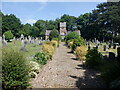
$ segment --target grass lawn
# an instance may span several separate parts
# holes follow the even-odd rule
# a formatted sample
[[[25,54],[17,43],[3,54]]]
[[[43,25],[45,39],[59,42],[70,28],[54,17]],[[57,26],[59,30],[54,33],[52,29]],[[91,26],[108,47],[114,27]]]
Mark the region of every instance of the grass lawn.
[[[29,58],[34,56],[36,53],[41,51],[41,46],[40,45],[35,47],[33,46],[36,44],[27,44],[26,46],[27,52],[20,51],[24,53],[25,57]],[[19,51],[22,46],[22,45],[21,41],[14,41],[16,42],[12,41],[14,42],[8,42],[6,47],[4,48],[12,48],[18,51]],[[0,51],[1,51],[1,50],[0,49]]]

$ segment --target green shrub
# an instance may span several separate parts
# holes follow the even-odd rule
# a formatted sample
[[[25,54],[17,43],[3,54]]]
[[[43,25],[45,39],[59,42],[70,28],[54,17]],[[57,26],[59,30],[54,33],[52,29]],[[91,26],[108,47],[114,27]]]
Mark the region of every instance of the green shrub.
[[[6,31],[4,34],[6,40],[11,41],[9,40],[14,38],[12,37],[14,37],[11,31]]]
[[[75,51],[76,58],[80,60],[85,60],[86,57],[85,56],[87,52],[87,50],[85,46],[79,46],[81,47],[77,47]]]
[[[43,54],[44,52],[47,58],[47,60],[52,60],[52,57],[54,53],[55,49],[53,46],[54,45],[49,44],[51,45],[47,44],[43,44],[42,47]]]
[[[92,68],[97,69],[101,66],[99,65],[102,65],[103,61],[102,58],[102,54],[98,52],[98,50],[94,48],[90,50],[89,50],[86,56],[86,60],[85,64],[86,66]]]
[[[29,84],[29,80],[30,76],[29,78],[30,67],[27,63],[29,62],[24,58],[23,54],[12,49],[7,49],[3,48],[2,53],[2,85],[3,89],[17,89],[15,90],[25,88],[31,84]]]
[[[50,32],[49,38],[50,42],[53,38],[59,38],[59,32],[57,30],[53,30]]]
[[[78,46],[85,45],[84,39],[81,37],[77,39],[75,39],[73,40],[72,51],[74,51]]]
[[[40,52],[39,52],[35,54],[33,61],[35,61],[39,64],[43,65],[47,63],[47,59],[44,53]]]
[[[66,35],[64,39],[67,45],[67,41],[73,39],[78,39],[80,36],[75,32],[70,32],[70,33]]]
[[[120,88],[120,76],[119,78],[115,80],[110,83],[110,88]]]
[[[116,61],[110,61],[108,62],[107,62],[103,65],[101,67],[101,76],[103,79],[104,80],[109,84],[111,83],[111,87],[114,87],[116,83],[117,86],[116,82],[117,82],[119,78],[120,81],[120,63]],[[120,85],[120,82],[119,83]]]

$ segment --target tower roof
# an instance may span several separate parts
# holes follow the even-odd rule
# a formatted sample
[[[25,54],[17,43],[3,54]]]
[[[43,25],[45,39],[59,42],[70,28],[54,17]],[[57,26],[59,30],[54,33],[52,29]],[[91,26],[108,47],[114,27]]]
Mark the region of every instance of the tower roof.
[[[66,22],[60,22],[60,27],[66,27]]]

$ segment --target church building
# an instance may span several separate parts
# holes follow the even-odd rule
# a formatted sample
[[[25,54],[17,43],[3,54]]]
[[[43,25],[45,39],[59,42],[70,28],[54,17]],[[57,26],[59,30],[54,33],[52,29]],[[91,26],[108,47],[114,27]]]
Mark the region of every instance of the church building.
[[[68,33],[72,32],[72,30],[68,31],[67,32],[66,26],[66,22],[60,22],[59,27],[59,33],[61,36],[63,40],[64,38]],[[52,30],[46,30],[45,36],[46,36],[45,40],[48,40],[49,39],[49,35]],[[81,35],[80,30],[75,30],[74,32],[79,33],[77,34]]]

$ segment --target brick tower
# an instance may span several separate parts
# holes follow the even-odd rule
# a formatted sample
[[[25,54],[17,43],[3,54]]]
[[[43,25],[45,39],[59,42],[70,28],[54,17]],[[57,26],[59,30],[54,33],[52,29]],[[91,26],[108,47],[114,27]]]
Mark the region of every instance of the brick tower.
[[[63,40],[64,38],[67,33],[66,26],[66,22],[60,22],[60,34],[62,38]]]

